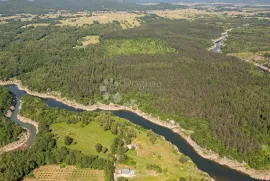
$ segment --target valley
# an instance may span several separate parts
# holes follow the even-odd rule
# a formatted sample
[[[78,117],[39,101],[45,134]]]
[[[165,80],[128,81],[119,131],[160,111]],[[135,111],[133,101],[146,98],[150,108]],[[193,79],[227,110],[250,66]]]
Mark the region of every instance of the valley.
[[[26,10],[23,3],[8,12],[0,8],[0,81],[0,106],[2,122],[0,126],[2,153],[0,157],[0,180],[33,180],[54,179],[83,181],[90,177],[97,180],[144,180],[230,180],[248,181],[252,180],[269,180],[270,159],[269,104],[266,100],[270,98],[270,78],[267,72],[269,65],[269,7],[256,5],[208,4],[175,5],[171,4],[139,5],[103,1],[94,9],[72,8],[65,8],[47,9],[47,3],[36,7],[36,2],[23,2],[31,6]],[[224,36],[226,30],[226,39],[219,42],[218,38]],[[136,145],[136,149],[127,149],[131,144]],[[9,149],[4,148],[10,144],[17,145]],[[111,8],[105,8],[104,4],[112,4]],[[8,109],[14,106],[12,115]],[[13,2],[0,2],[6,5]],[[129,172],[121,175],[120,171]]]

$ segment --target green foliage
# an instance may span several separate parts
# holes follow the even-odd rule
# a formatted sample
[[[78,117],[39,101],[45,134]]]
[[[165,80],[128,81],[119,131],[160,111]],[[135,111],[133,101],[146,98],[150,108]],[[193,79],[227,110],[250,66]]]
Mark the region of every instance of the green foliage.
[[[119,40],[121,39],[115,40],[106,40],[104,41],[105,51],[105,56],[110,57],[117,55],[121,55],[142,54],[154,54],[159,53],[161,54],[175,52],[175,49],[169,46],[166,42],[159,39],[152,39],[146,38],[144,39],[133,39],[127,40],[129,39],[125,39]]]
[[[4,146],[19,139],[20,136],[23,131],[23,129],[18,126],[9,119],[4,116],[4,115],[9,109],[12,104],[13,95],[12,97],[12,95],[6,87],[0,86],[0,147]]]
[[[98,153],[102,151],[103,147],[100,143],[99,143],[95,145],[96,150]]]
[[[147,164],[146,167],[146,169],[150,170],[154,170],[159,173],[162,173],[162,168],[157,165],[151,164]]]
[[[238,29],[235,29],[230,32],[229,31],[229,36],[228,40],[226,40],[224,48],[221,49],[225,53],[231,53],[248,52],[269,51],[270,51],[270,45],[269,41],[270,37],[270,29],[266,27],[270,26],[270,22],[266,23],[265,22],[265,27],[242,27]]]
[[[186,155],[181,155],[180,159],[178,160],[183,164],[189,161],[189,157],[185,156]]]
[[[135,82],[146,82],[148,86],[139,86],[142,84],[132,84],[128,86],[120,86],[117,90],[123,99],[120,103],[135,106],[154,117],[158,116],[164,120],[174,120],[184,128],[189,130],[192,137],[199,145],[217,152],[221,155],[247,162],[249,166],[259,169],[269,168],[269,152],[263,149],[263,145],[269,145],[270,141],[269,131],[270,103],[264,100],[270,99],[270,80],[269,75],[262,73],[258,76],[250,71],[250,66],[236,58],[208,52],[206,49],[213,45],[211,39],[218,38],[224,29],[217,27],[217,22],[221,22],[224,27],[237,27],[244,23],[261,27],[267,25],[266,21],[240,17],[225,19],[216,18],[210,19],[199,19],[193,22],[189,22],[185,20],[168,20],[155,18],[140,27],[123,31],[116,23],[107,25],[93,25],[79,28],[50,26],[33,29],[29,28],[21,29],[25,22],[12,22],[0,26],[0,60],[0,79],[5,80],[14,77],[21,80],[29,89],[41,92],[48,91],[58,91],[61,95],[86,105],[93,104],[99,101],[110,104],[110,100],[104,100],[99,89],[105,79],[112,78],[123,84],[125,78]],[[49,124],[59,122],[73,123],[80,122],[80,116],[64,112],[61,117],[57,115],[59,111],[51,110],[46,117],[36,111],[34,105],[43,107],[44,111],[47,107],[32,100],[33,105],[29,104],[21,110],[28,116],[35,115],[41,123]],[[124,138],[129,136],[123,125],[119,125],[109,119],[99,120],[102,116],[95,113],[83,113],[91,117],[97,117],[104,129]],[[163,41],[176,52],[160,54],[126,54],[147,47],[158,47]],[[74,49],[78,40],[90,34],[100,35],[101,41],[100,45],[89,46],[85,49]],[[107,51],[106,42],[111,42],[114,50],[126,53],[124,55],[112,56],[109,61],[104,53]],[[256,32],[252,35],[253,28],[246,28],[244,33],[251,37],[250,42],[255,41],[254,37],[259,36]],[[265,48],[267,44],[267,34],[263,34],[264,40],[255,46]],[[92,119],[83,119],[82,125],[87,125]],[[126,49],[120,46],[125,43],[129,45]],[[115,153],[119,151],[118,147],[113,147]],[[143,44],[149,41],[156,45]],[[136,46],[134,48],[130,41],[134,41]],[[159,86],[153,86],[152,82]],[[41,113],[45,114],[41,109]]]
[[[119,181],[128,181],[128,179],[123,177],[119,177],[118,180]]]
[[[66,136],[64,142],[66,145],[71,145],[73,141],[73,138],[72,138],[68,136]]]
[[[157,134],[150,130],[150,131],[147,132],[147,136],[149,137],[151,144],[155,144],[156,140],[157,140],[158,136]]]
[[[9,92],[8,88],[1,86],[0,87],[0,116],[4,114],[7,110],[9,110],[10,107],[12,102],[13,97],[11,93]]]

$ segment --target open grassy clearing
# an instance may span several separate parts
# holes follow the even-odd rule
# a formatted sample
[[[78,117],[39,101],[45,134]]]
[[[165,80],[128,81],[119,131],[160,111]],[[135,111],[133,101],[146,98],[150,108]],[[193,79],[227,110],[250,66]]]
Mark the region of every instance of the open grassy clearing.
[[[178,152],[177,148],[172,145],[161,137],[158,138],[155,144],[151,143],[149,138],[147,135],[146,131],[140,131],[137,137],[133,142],[138,145],[138,150],[129,150],[127,153],[128,157],[132,158],[136,163],[137,165],[131,166],[120,164],[117,165],[116,170],[117,171],[122,168],[131,168],[135,170],[135,177],[128,179],[134,181],[139,181],[144,180],[142,181],[171,180],[175,180],[173,179],[179,180],[180,177],[183,177],[187,179],[191,177],[195,180],[199,180],[204,177],[207,178],[202,172],[198,172],[196,167],[190,160],[185,163],[181,163],[179,160],[182,154]],[[158,165],[163,171],[160,173],[154,170],[147,169],[146,166],[147,164]]]
[[[135,39],[109,40],[105,40],[104,43],[105,49],[105,53],[107,57],[111,57],[117,55],[121,55],[140,54],[154,54],[159,53],[163,54],[166,53],[175,52],[176,50],[170,46],[165,41],[158,39],[154,40],[154,39],[147,38],[144,38],[140,39]]]
[[[52,127],[54,133],[58,136],[57,143],[58,147],[65,146],[71,149],[74,149],[82,151],[82,153],[89,155],[94,155],[98,154],[96,150],[95,145],[98,143],[102,144],[105,147],[109,149],[108,154],[110,151],[110,147],[113,142],[113,141],[116,136],[114,135],[109,131],[104,131],[100,124],[94,121],[88,125],[82,128],[79,124],[73,124],[67,125],[69,124],[63,123],[54,124],[50,127]],[[65,145],[64,141],[65,137],[65,136],[69,136],[73,138],[74,139],[73,143],[69,146]],[[100,156],[106,156],[106,154],[100,152]]]
[[[36,23],[34,24],[30,24],[20,27],[23,28],[32,27],[32,26],[36,28],[37,27],[49,26],[51,24],[43,23]]]
[[[85,36],[87,37],[83,37],[81,43],[84,45],[82,46],[86,46],[90,44],[96,44],[100,42],[99,40],[99,36]]]
[[[60,168],[60,166],[56,165],[49,165],[47,166],[43,166],[39,168],[34,170],[32,174],[28,175],[29,176],[23,180],[26,181],[104,181],[104,171],[100,170],[95,170],[86,168],[80,169],[82,168],[77,168],[74,166],[67,166],[64,168]]]

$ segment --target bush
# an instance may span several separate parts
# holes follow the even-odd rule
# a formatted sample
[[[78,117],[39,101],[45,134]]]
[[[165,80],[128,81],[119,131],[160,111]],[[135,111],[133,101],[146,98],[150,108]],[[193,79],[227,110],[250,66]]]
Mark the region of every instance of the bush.
[[[128,179],[123,177],[121,177],[117,179],[119,180],[117,181],[128,181]]]
[[[71,145],[73,141],[73,138],[72,138],[68,136],[66,136],[64,141],[66,145]]]
[[[157,165],[151,164],[147,164],[146,167],[148,170],[154,170],[159,173],[162,173],[162,168]]]
[[[184,155],[181,155],[180,159],[179,160],[182,164],[186,163],[189,159],[190,158]]]
[[[187,180],[183,177],[182,177],[178,180],[181,181],[185,181]]]
[[[103,146],[102,151],[104,154],[108,151],[108,148],[104,147]]]
[[[96,144],[95,148],[96,146],[96,150],[99,154],[102,150],[103,146],[102,145],[98,143],[99,144]]]

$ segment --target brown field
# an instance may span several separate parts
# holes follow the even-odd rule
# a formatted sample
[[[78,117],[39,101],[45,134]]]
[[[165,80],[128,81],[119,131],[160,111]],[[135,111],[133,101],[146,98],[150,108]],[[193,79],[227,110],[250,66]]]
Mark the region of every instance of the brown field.
[[[59,20],[60,24],[57,25],[62,26],[66,26],[64,25],[73,26],[77,26],[90,25],[94,23],[95,21],[100,23],[101,24],[106,24],[114,22],[112,21],[117,21],[121,23],[121,24],[125,24],[125,28],[132,28],[138,26],[140,26],[140,22],[137,19],[137,18],[143,16],[132,13],[122,12],[99,12],[97,13],[93,13],[92,16],[88,16],[90,15],[86,13],[84,14],[71,14],[69,15],[73,17],[72,18],[68,18],[64,20]]]
[[[34,173],[34,178],[25,178],[24,181],[104,181],[104,171],[84,168],[84,169],[77,168],[74,166],[67,166],[64,168],[60,168],[60,166],[56,165],[50,165],[46,166],[43,166],[39,168],[34,170],[33,175]]]
[[[87,36],[85,37],[84,37],[82,41],[81,41],[84,47],[85,46],[86,46],[90,44],[95,44],[99,43],[99,36]]]
[[[252,16],[254,15],[254,13],[240,12],[235,11],[231,11],[225,12],[227,11],[221,12],[209,12],[204,10],[190,9],[183,9],[179,10],[162,10],[148,11],[148,13],[156,14],[156,15],[167,18],[172,19],[186,19],[191,20],[196,16],[212,15],[219,16],[223,15],[225,13],[230,16],[235,16],[239,15]]]
[[[17,18],[17,20],[26,21],[32,21],[33,18],[37,16],[38,15],[28,14],[16,14],[18,15],[11,16],[1,17],[0,15],[0,21],[12,20],[16,20]]]

